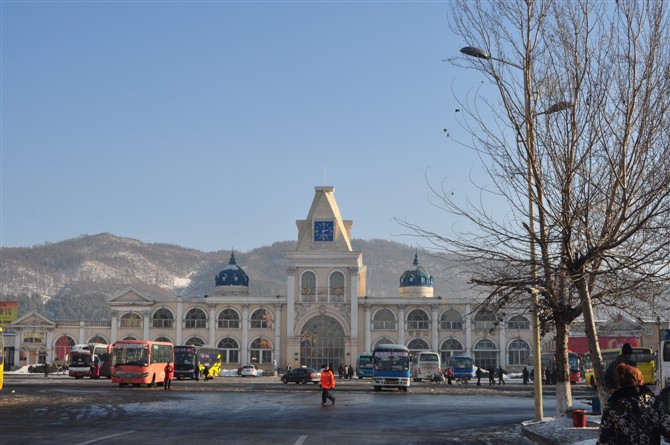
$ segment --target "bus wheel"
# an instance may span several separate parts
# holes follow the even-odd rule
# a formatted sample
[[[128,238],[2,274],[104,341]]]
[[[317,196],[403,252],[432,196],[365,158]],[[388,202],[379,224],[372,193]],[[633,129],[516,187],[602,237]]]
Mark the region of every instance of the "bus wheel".
[[[119,383],[119,387],[121,388],[125,388],[127,384],[125,383]]]
[[[403,387],[402,390],[403,392],[407,392],[408,390],[408,388],[407,387]]]
[[[374,391],[380,391],[381,389],[381,387],[379,386],[374,386]]]
[[[142,385],[138,383],[133,383],[132,386],[135,387],[139,387]]]

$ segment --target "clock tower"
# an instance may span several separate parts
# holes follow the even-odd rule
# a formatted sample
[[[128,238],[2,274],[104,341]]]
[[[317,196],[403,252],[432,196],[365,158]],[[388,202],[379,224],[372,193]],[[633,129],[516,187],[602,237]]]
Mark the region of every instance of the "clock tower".
[[[366,268],[363,264],[362,253],[353,250],[351,244],[351,220],[343,220],[334,195],[334,186],[316,186],[314,198],[306,219],[296,221],[298,232],[298,240],[295,251],[285,253],[289,265],[287,272],[287,362],[293,367],[304,365],[318,369],[325,363],[332,363],[336,368],[340,365],[353,365],[359,352],[358,341],[359,334],[358,300],[366,294]]]

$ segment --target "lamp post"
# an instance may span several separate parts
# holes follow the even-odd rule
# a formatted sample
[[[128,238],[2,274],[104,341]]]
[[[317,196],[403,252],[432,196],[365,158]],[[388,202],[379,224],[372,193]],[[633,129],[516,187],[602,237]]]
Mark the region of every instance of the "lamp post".
[[[538,285],[537,276],[534,212],[535,205],[533,195],[535,156],[535,145],[534,118],[539,115],[555,113],[573,107],[572,103],[565,101],[558,102],[542,112],[533,114],[532,109],[531,95],[532,73],[529,66],[523,66],[494,57],[482,49],[475,47],[464,47],[459,51],[468,56],[486,60],[494,60],[521,70],[523,75],[525,135],[526,136],[527,168],[528,218],[528,224],[530,256],[530,263],[532,310],[532,345],[534,373],[534,395],[535,421],[543,420],[542,372],[541,357],[541,341],[539,317],[538,311],[539,307],[539,296],[541,292]]]

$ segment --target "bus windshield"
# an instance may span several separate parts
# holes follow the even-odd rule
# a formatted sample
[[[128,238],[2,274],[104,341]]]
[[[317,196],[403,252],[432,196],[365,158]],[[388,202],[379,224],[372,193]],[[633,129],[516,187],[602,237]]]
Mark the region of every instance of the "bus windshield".
[[[471,357],[461,356],[450,357],[450,361],[453,362],[453,366],[456,368],[472,368],[473,364],[473,360]]]
[[[400,351],[375,351],[375,369],[382,371],[408,371],[410,368],[410,358],[408,352]]]
[[[115,366],[125,365],[144,366],[144,367],[148,366],[148,349],[146,344],[115,344],[113,351],[114,362]]]

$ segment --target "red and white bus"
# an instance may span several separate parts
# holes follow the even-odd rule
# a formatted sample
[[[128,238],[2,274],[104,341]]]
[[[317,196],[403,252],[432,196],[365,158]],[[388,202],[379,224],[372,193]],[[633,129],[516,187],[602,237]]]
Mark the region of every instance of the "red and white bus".
[[[144,383],[149,387],[163,384],[165,377],[164,369],[168,361],[174,363],[173,344],[168,342],[161,342],[141,340],[121,340],[114,343],[113,348],[113,358],[112,383],[118,383],[121,388],[129,384],[138,387]]]
[[[568,350],[569,374],[570,383],[579,383],[582,381],[584,369],[582,358],[576,353]],[[552,377],[552,384],[556,384],[556,361],[555,352],[548,352],[546,353],[542,353],[541,357],[543,376],[544,378],[547,368],[549,369]]]
[[[111,345],[96,343],[89,343],[85,344],[76,344],[71,348],[68,360],[69,376],[77,378],[89,377],[94,378],[98,378],[102,376],[110,378],[111,374],[110,364],[111,356]]]

